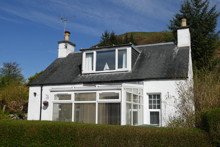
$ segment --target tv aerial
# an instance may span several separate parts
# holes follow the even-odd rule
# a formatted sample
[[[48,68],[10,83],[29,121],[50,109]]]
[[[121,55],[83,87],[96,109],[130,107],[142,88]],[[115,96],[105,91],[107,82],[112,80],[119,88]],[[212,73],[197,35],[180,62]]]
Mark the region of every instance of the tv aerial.
[[[68,20],[66,17],[60,17],[60,19],[64,26],[64,33],[66,30],[66,28]]]
[[[60,19],[63,24],[64,28],[64,33],[66,31],[67,27],[67,23],[71,21],[70,19],[71,19],[76,16],[68,17],[68,18],[64,16],[61,16]]]

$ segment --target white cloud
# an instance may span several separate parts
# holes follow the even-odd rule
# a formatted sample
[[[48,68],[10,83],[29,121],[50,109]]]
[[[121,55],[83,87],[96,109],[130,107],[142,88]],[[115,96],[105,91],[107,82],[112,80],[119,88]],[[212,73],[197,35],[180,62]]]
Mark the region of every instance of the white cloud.
[[[101,32],[105,30],[112,30],[118,33],[129,31],[160,31],[158,27],[164,26],[163,29],[165,28],[169,21],[173,16],[179,9],[182,0],[168,0],[164,1],[160,0],[107,0],[103,1],[97,0],[57,0],[36,0],[32,1],[28,0],[14,0],[18,5],[12,5],[8,2],[1,2],[0,12],[1,10],[11,15],[26,19],[27,20],[54,28],[59,29],[63,29],[62,25],[59,19],[60,16],[65,16],[70,20],[67,26],[72,30],[76,30],[83,33],[96,36],[100,36]],[[4,17],[0,15],[0,19],[13,22],[13,19]],[[213,0],[217,2],[219,7],[220,0]]]

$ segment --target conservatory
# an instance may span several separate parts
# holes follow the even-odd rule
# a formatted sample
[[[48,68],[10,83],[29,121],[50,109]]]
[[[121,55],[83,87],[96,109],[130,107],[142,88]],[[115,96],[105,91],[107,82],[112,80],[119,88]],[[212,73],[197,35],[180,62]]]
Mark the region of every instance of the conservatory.
[[[87,123],[102,124],[127,125],[143,125],[143,89],[142,85],[134,84],[122,84],[120,85],[97,85],[93,86],[73,87],[64,89],[54,88],[50,90],[54,98],[52,102],[52,120],[57,121],[67,121]]]

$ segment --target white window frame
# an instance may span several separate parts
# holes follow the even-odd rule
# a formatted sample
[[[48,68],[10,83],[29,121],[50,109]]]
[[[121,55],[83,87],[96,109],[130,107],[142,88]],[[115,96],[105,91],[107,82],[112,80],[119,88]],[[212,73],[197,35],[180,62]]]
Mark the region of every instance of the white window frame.
[[[121,105],[120,108],[122,113],[122,106],[121,95],[121,91],[119,90],[107,90],[103,91],[82,91],[66,92],[54,92],[53,94],[52,107],[52,111],[51,120],[53,120],[53,104],[66,104],[64,103],[72,104],[72,122],[76,121],[74,119],[75,111],[74,113],[75,108],[75,104],[89,104],[87,103],[91,104],[91,103],[95,104],[96,108],[95,113],[96,113],[95,124],[98,124],[98,104],[101,103],[119,103]],[[95,93],[96,95],[96,100],[92,101],[75,101],[75,94],[78,93]],[[104,92],[110,93],[110,92],[114,93],[118,93],[119,95],[119,99],[107,99],[105,100],[99,99],[99,94],[102,93],[106,93]],[[67,94],[71,95],[71,100],[56,100],[54,99],[56,94]],[[120,121],[120,125],[122,123],[121,119]],[[122,115],[121,112],[120,115]],[[122,116],[121,117],[122,119]]]
[[[131,65],[132,57],[131,52],[132,48],[130,47],[120,47],[122,48],[108,49],[99,50],[89,51],[85,51],[83,52],[82,65],[82,72],[83,74],[92,73],[103,73],[116,72],[131,71]],[[96,71],[96,65],[97,51],[108,51],[110,50],[115,50],[115,70],[100,71]],[[127,68],[118,68],[118,50],[126,50],[127,52]],[[88,53],[93,53],[93,69],[92,71],[88,71],[86,68],[86,64],[85,66],[86,60],[86,54]]]
[[[53,108],[54,104],[72,104],[72,122],[74,118],[74,104],[73,93],[69,92],[56,92],[54,93],[53,94],[52,107],[51,106],[52,110],[51,120],[53,120]],[[71,96],[71,99],[69,100],[57,100],[53,99],[56,97],[54,96],[58,94],[67,94]]]
[[[148,106],[147,106],[149,111],[148,115],[149,113],[149,124],[155,126],[161,126],[161,118],[162,120],[161,114],[162,114],[161,110],[162,104],[161,106],[162,102],[162,94],[160,93],[155,93],[157,92],[153,93],[147,93],[148,101]],[[149,95],[160,95],[160,109],[152,109],[154,108],[150,109],[149,107],[150,103],[149,102]],[[150,112],[159,112],[159,124],[151,124],[150,121],[151,121],[150,118]]]
[[[117,103],[121,102],[121,92],[119,91],[97,91],[98,97],[97,101],[99,102],[97,103]],[[101,94],[102,93],[118,93],[119,97],[118,99],[101,99],[99,98],[99,94]]]
[[[124,125],[130,125],[128,124],[127,123],[127,118],[126,114],[127,110],[126,111],[127,107],[127,104],[131,104],[131,111],[129,112],[132,112],[131,115],[131,123],[132,121],[131,125],[136,125],[134,126],[142,125],[143,123],[144,110],[143,97],[144,99],[143,94],[143,89],[144,89],[143,85],[131,84],[123,84],[124,97],[124,101],[123,99],[125,105],[124,108],[125,117],[124,118]],[[133,124],[133,112],[136,112],[137,112],[140,108],[141,112],[140,116],[138,116],[138,123],[140,124]],[[131,101],[127,101],[127,98],[126,93],[128,93],[132,94]],[[138,102],[134,102],[134,95],[137,95],[141,101],[137,103]],[[138,109],[134,108],[134,105],[137,105],[138,107]],[[137,89],[138,91],[137,93],[133,91],[135,90],[133,89]],[[128,89],[131,89],[131,91],[126,90]]]

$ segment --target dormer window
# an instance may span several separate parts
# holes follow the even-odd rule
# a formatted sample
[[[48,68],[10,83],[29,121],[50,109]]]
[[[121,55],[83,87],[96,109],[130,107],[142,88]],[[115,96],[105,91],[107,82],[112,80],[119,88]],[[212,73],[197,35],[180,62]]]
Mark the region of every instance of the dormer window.
[[[118,69],[126,69],[127,67],[127,50],[125,49],[120,49],[122,50],[118,50]]]
[[[85,58],[85,70],[88,71],[93,71],[94,67],[93,65],[94,57],[94,53],[93,52],[90,52],[85,54],[86,55]]]
[[[115,50],[108,50],[106,51],[97,51],[96,54],[96,71],[102,71],[115,70]]]
[[[129,48],[124,48],[108,49],[89,51],[84,51],[83,54],[83,73],[89,73],[108,72],[126,71],[130,71],[131,69],[131,47],[127,47]]]

